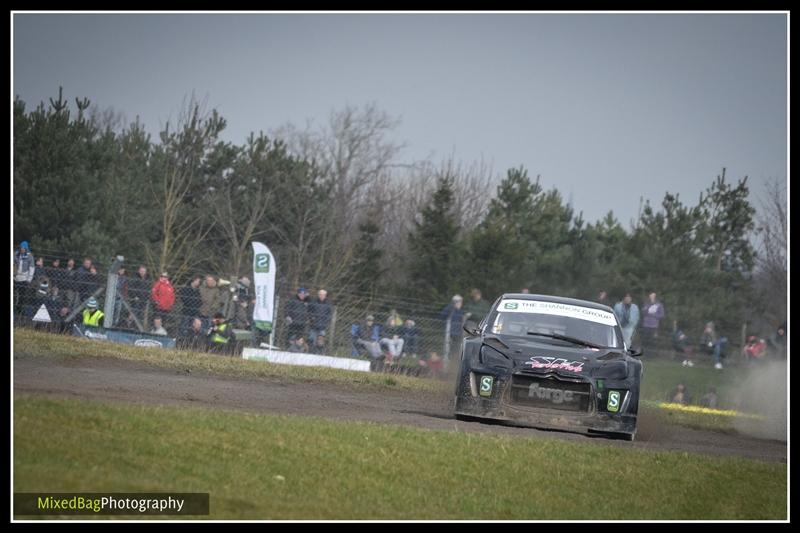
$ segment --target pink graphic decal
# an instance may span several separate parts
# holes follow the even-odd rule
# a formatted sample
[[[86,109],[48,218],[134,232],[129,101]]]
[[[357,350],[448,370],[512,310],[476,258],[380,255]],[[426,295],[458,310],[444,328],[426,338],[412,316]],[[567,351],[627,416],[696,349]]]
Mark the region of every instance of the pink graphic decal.
[[[551,357],[535,356],[525,363],[535,369],[544,369],[565,370],[578,373],[583,371],[583,362],[566,360],[566,359]]]

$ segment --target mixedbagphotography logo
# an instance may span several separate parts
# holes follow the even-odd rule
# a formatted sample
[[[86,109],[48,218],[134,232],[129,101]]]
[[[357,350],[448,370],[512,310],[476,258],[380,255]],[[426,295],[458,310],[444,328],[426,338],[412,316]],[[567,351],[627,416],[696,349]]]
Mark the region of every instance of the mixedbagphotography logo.
[[[43,493],[14,493],[14,516],[41,515],[209,515],[209,493]]]

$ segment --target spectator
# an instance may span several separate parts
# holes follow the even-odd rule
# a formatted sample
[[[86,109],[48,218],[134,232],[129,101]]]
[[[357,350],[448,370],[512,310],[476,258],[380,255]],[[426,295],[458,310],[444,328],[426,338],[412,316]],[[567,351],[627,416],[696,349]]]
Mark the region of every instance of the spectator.
[[[624,339],[626,346],[630,347],[632,339],[639,321],[639,310],[636,304],[632,303],[632,297],[628,291],[624,296],[623,301],[618,302],[614,307],[614,311],[619,321],[623,334]]]
[[[252,299],[251,292],[251,281],[248,277],[244,276],[238,280],[236,288],[236,293],[233,301],[249,301]]]
[[[308,291],[304,287],[300,287],[297,292],[296,296],[287,302],[285,317],[288,344],[290,344],[298,337],[305,337],[305,330],[308,320],[308,304],[307,299]]]
[[[79,301],[84,302],[93,292],[91,287],[96,278],[91,278],[91,270],[93,266],[91,258],[85,257],[81,266],[76,269],[75,276],[74,278],[78,295]]]
[[[61,274],[61,280],[65,294],[66,299],[70,307],[76,307],[80,304],[79,297],[79,293],[77,289],[77,272],[74,259],[69,258],[65,269]]]
[[[45,267],[45,275],[49,280],[51,288],[57,286],[63,288],[61,283],[61,279],[62,270],[60,266],[60,259],[56,258],[52,262],[50,267]]]
[[[769,337],[769,346],[775,357],[785,359],[787,355],[787,334],[788,336],[787,322],[783,322],[777,329],[774,334]]]
[[[105,314],[99,309],[98,301],[94,297],[90,297],[86,304],[86,309],[83,310],[83,325],[91,327],[102,327],[101,321]]]
[[[682,365],[689,367],[695,366],[692,360],[693,354],[688,336],[680,329],[676,329],[672,337],[672,345],[675,350],[683,359]]]
[[[88,274],[85,277],[85,288],[86,292],[83,299],[96,293],[97,290],[104,286],[104,279],[98,272],[96,265],[92,264],[89,268]]]
[[[483,300],[481,291],[477,288],[472,288],[470,295],[470,301],[464,305],[465,321],[468,320],[475,322],[476,324],[480,323],[489,311],[491,306],[487,301]]]
[[[388,353],[387,362],[391,364],[399,359],[403,353],[404,341],[400,335],[400,329],[404,323],[395,309],[392,309],[387,320],[387,326],[380,339],[379,344],[386,349]]]
[[[222,305],[222,296],[217,285],[217,280],[210,274],[205,276],[205,283],[199,289],[201,299],[200,316],[204,318],[211,318],[217,313],[221,311]]]
[[[36,258],[33,277],[33,282],[39,283],[42,278],[46,277],[46,273],[44,263],[44,258],[40,256],[40,257]]]
[[[687,405],[691,402],[691,398],[684,384],[679,383],[674,391],[669,395],[668,400],[669,402]]]
[[[299,336],[292,342],[289,348],[289,352],[298,353],[308,353],[309,349],[307,344],[305,338],[301,336]]]
[[[153,286],[151,290],[151,295],[154,305],[156,316],[163,318],[168,316],[175,302],[175,293],[174,288],[169,279],[167,271],[161,273],[159,280]]]
[[[29,305],[31,298],[30,290],[35,271],[35,262],[34,257],[29,248],[29,243],[26,241],[22,241],[14,256],[14,273],[13,277],[14,297],[14,305],[17,313],[21,314],[25,308]]]
[[[152,335],[168,336],[168,332],[166,330],[163,326],[162,322],[162,318],[156,314],[153,319],[153,326],[150,332]]]
[[[404,342],[404,350],[414,358],[418,358],[419,348],[420,331],[414,320],[407,319],[400,330],[400,336]]]
[[[236,306],[234,316],[234,327],[239,328],[237,329],[251,330],[253,324],[252,322],[254,302],[246,299],[241,299],[237,298]]]
[[[203,328],[203,322],[199,317],[191,318],[191,325],[181,336],[178,341],[178,346],[184,349],[194,351],[205,351],[207,343],[205,332]]]
[[[129,286],[130,304],[138,320],[146,327],[144,323],[145,311],[150,297],[151,285],[147,272],[147,268],[143,265],[140,265],[135,276],[129,282]]]
[[[49,315],[52,310],[49,302],[50,296],[50,285],[47,277],[35,277],[34,281],[36,288],[35,292],[32,287],[29,288],[29,295],[25,300],[25,305],[20,306],[20,313],[31,320],[38,312],[43,304],[46,308]]]
[[[743,355],[745,360],[749,363],[758,363],[764,360],[767,348],[767,341],[756,336],[749,336],[743,349]]]
[[[134,315],[129,311],[118,327],[122,329],[133,330],[138,330],[138,329]]]
[[[48,278],[44,277],[40,279],[39,285],[33,300],[33,304],[30,309],[30,316],[36,323],[37,327],[45,327],[49,329],[51,324],[58,322],[58,315],[60,307],[57,295],[52,292],[53,288],[50,286]],[[43,306],[48,317],[42,317],[38,321],[36,318]]]
[[[608,292],[602,289],[601,289],[598,294],[597,299],[597,303],[611,307],[612,307],[612,305],[607,293]]]
[[[183,316],[183,320],[181,325],[181,329],[187,329],[191,327],[194,317],[200,316],[200,310],[202,301],[199,288],[202,280],[200,275],[194,275],[188,284],[178,289],[178,298],[181,304],[181,312]]]
[[[723,369],[722,360],[726,355],[726,351],[728,340],[726,337],[717,337],[713,322],[708,322],[705,327],[701,339],[701,348],[713,357],[714,367],[719,370]]]
[[[326,351],[325,336],[320,334],[316,338],[315,344],[310,347],[311,352],[315,354],[321,355],[325,355]]]
[[[377,360],[383,358],[379,342],[380,338],[380,326],[374,322],[374,317],[368,314],[363,324],[353,324],[351,328],[351,336],[353,340],[354,351],[353,355],[359,355],[359,347],[366,350],[370,358]]]
[[[456,357],[461,344],[463,321],[464,321],[463,298],[457,294],[453,296],[451,303],[446,306],[440,313],[440,317],[445,321],[445,336],[449,343],[449,351],[444,355],[447,361]]]
[[[14,282],[29,283],[34,279],[35,268],[36,268],[34,257],[29,248],[29,243],[26,241],[22,241],[17,252],[15,252],[14,261]]]
[[[443,359],[437,352],[433,351],[428,355],[428,357],[419,361],[420,366],[424,367],[428,370],[432,377],[439,377],[443,370]]]
[[[642,344],[648,347],[652,347],[655,343],[658,336],[658,332],[660,321],[665,317],[665,310],[662,302],[658,300],[656,292],[651,292],[648,297],[648,301],[643,304],[642,339]]]
[[[330,303],[327,299],[327,291],[324,289],[320,289],[315,300],[308,304],[308,311],[310,320],[309,343],[313,346],[315,350],[322,348],[324,353],[324,342],[330,323],[332,316],[332,308]],[[318,341],[318,337],[322,337],[322,345]]]
[[[67,322],[67,318],[71,312],[70,308],[66,306],[62,306],[58,312],[56,324],[56,331],[59,333],[72,333],[72,326],[76,318],[74,318]]]
[[[529,294],[530,292],[529,288],[525,287],[523,288],[522,288],[520,292],[524,294]]]
[[[403,325],[403,321],[396,309],[392,308],[389,313],[386,322],[386,328],[398,328]]]
[[[233,335],[232,329],[227,322],[224,315],[220,312],[216,312],[212,320],[212,325],[207,334],[210,351],[221,354],[226,354],[231,352]]]
[[[716,388],[711,386],[706,394],[702,396],[699,402],[701,406],[709,408],[717,408],[719,403]]]

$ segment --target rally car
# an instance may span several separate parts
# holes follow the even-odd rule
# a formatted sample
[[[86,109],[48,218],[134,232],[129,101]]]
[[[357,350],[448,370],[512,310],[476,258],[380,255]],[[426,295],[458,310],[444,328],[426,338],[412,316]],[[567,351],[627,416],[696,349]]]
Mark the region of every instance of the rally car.
[[[497,300],[481,324],[466,324],[455,396],[455,414],[458,419],[489,419],[519,425],[599,434],[633,440],[636,432],[639,395],[642,371],[641,352],[625,345],[619,323],[611,308],[593,302],[552,296],[525,294],[505,294]]]

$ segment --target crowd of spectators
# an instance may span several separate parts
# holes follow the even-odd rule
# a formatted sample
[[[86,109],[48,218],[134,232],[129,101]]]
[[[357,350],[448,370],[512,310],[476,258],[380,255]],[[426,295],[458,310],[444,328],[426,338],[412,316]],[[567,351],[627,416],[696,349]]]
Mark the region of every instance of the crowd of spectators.
[[[234,328],[249,330],[252,326],[252,311],[254,303],[249,277],[242,277],[235,284],[208,274],[203,285],[201,276],[193,276],[186,285],[175,289],[168,272],[161,272],[157,279],[151,279],[146,266],[140,264],[133,276],[128,276],[126,267],[120,266],[115,273],[117,277],[113,317],[105,317],[105,299],[106,280],[91,257],[85,257],[77,268],[75,259],[69,258],[63,266],[60,258],[53,259],[48,266],[43,257],[34,258],[28,242],[22,241],[14,255],[13,280],[14,285],[13,304],[15,317],[30,320],[35,326],[59,332],[70,332],[73,325],[95,328],[110,326],[120,330],[128,330],[175,338],[177,345],[229,354]]]
[[[59,331],[69,331],[73,323],[88,327],[110,327],[176,338],[177,346],[225,353],[231,352],[236,330],[251,332],[254,345],[260,345],[265,335],[253,325],[254,292],[249,277],[229,280],[209,274],[191,276],[185,284],[175,286],[168,272],[163,271],[153,280],[145,265],[139,265],[131,276],[124,265],[117,270],[115,303],[112,317],[104,316],[106,279],[91,257],[83,257],[79,264],[73,259],[51,259],[49,266],[43,257],[35,257],[28,242],[22,240],[13,256],[14,314]],[[472,288],[467,299],[457,294],[436,314],[402,317],[396,309],[391,309],[378,321],[373,313],[363,313],[363,318],[349,324],[350,352],[352,356],[368,358],[390,366],[404,362],[425,367],[435,373],[458,356],[465,326],[472,328],[482,322],[492,305],[483,299],[480,289]],[[294,352],[330,355],[329,339],[334,310],[326,288],[316,289],[314,298],[306,287],[299,287],[294,295],[284,301],[275,319],[280,338],[275,339],[276,347]],[[615,304],[606,291],[600,290],[596,301],[610,307],[617,316],[627,347],[638,339],[644,350],[661,348],[669,344],[670,334],[661,342],[667,310],[656,292],[649,292],[640,308],[628,291]],[[714,322],[708,321],[694,339],[675,324],[671,333],[671,346],[688,368],[692,366],[703,353],[717,369],[722,369],[731,349],[728,337],[718,334]],[[783,323],[767,338],[751,334],[742,348],[742,358],[749,363],[757,364],[771,357],[786,357],[787,324]],[[421,318],[425,319],[426,331],[418,323]]]

